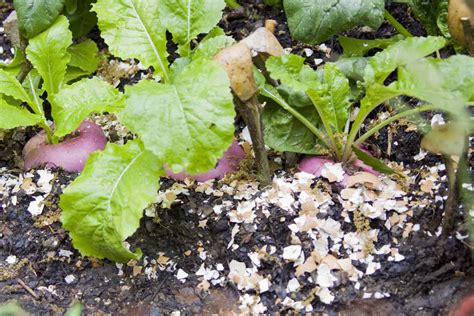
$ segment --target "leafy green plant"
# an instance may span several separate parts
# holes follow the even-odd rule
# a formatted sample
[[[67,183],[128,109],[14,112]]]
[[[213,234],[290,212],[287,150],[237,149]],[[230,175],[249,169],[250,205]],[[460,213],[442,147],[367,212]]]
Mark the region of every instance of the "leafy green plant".
[[[164,174],[164,163],[174,173],[183,172],[195,174],[212,169],[233,140],[235,111],[228,77],[224,67],[211,59],[219,49],[231,44],[233,40],[223,35],[216,27],[225,6],[224,0],[202,1],[191,2],[182,0],[143,1],[127,0],[123,1],[99,0],[92,8],[97,14],[101,33],[112,54],[123,59],[136,58],[146,67],[153,67],[156,80],[143,80],[137,84],[125,88],[123,109],[116,111],[121,122],[138,136],[123,146],[108,144],[104,151],[95,153],[90,157],[82,174],[64,191],[60,202],[63,226],[69,231],[74,245],[83,254],[123,262],[140,256],[140,250],[132,252],[122,242],[137,229],[144,208],[155,200],[159,177]],[[166,31],[170,32],[182,55],[170,65],[166,48]],[[195,49],[191,49],[193,41],[200,33],[211,33]]]
[[[61,139],[75,131],[90,113],[112,110],[120,100],[118,92],[112,87],[97,78],[84,79],[69,85],[67,84],[96,70],[98,61],[96,56],[97,46],[91,41],[86,41],[72,46],[72,35],[68,28],[68,20],[63,16],[59,16],[55,22],[46,30],[29,39],[29,43],[25,50],[26,56],[20,51],[12,64],[1,67],[0,72],[0,128],[9,129],[21,126],[39,125],[45,131],[40,142],[32,146],[24,146],[30,149],[36,149],[41,145],[51,145],[58,144]],[[26,74],[25,80],[22,84],[14,76],[25,62],[31,63],[34,68]],[[43,94],[47,93],[46,99],[51,106],[52,117],[54,121],[54,128],[49,122],[43,106]],[[25,150],[25,155],[28,156],[29,150]],[[67,157],[68,160],[75,157]],[[37,166],[34,164],[28,167]]]
[[[353,98],[348,80],[336,64],[328,63],[321,72],[315,72],[304,64],[304,59],[295,55],[272,57],[268,60],[266,66],[273,79],[280,81],[282,85],[274,88],[268,84],[262,85],[261,94],[272,101],[265,108],[264,117],[266,144],[277,150],[319,155],[329,155],[342,162],[351,162],[357,157],[380,171],[387,171],[381,163],[372,163],[356,149],[383,127],[400,118],[424,111],[439,109],[450,112],[456,107],[462,107],[473,98],[473,59],[466,56],[453,56],[444,60],[424,57],[442,48],[446,43],[445,38],[435,37],[426,38],[411,38],[395,43],[369,59],[363,73],[363,82],[359,82],[364,91],[357,114],[352,124],[348,121],[349,115],[358,100]],[[381,104],[393,98],[403,95],[413,97],[429,103],[412,109],[403,109],[369,128],[360,136],[361,126],[369,114]],[[398,68],[398,80],[389,85],[383,84],[388,76]],[[453,81],[448,78],[458,77],[460,81]],[[432,83],[424,77],[434,78]]]

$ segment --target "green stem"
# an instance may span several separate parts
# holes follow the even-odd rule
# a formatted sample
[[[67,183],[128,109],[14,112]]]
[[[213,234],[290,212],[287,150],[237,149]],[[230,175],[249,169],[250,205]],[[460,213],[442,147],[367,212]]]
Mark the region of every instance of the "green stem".
[[[228,7],[230,7],[232,9],[237,9],[241,8],[241,6],[237,1],[233,0],[225,0],[226,3]]]
[[[302,115],[297,111],[291,107],[288,103],[272,93],[272,92],[264,87],[262,90],[266,93],[265,94],[278,104],[285,110],[292,114],[296,118],[307,128],[321,141],[326,148],[330,149],[332,148],[326,140],[324,134],[318,129],[308,120]]]
[[[393,17],[387,9],[385,9],[384,12],[384,16],[387,21],[401,34],[406,37],[413,37],[413,35],[401,24]]]
[[[401,118],[409,116],[418,113],[426,111],[434,110],[436,107],[431,105],[426,105],[428,106],[423,106],[413,109],[402,112],[391,117],[383,121],[371,128],[354,142],[354,145],[357,146],[361,144],[370,137],[384,127],[393,122]]]
[[[362,124],[368,115],[376,108],[381,104],[389,100],[394,97],[398,96],[399,94],[395,93],[391,95],[382,96],[375,102],[373,104],[369,103],[365,107],[364,101],[365,97],[361,102],[361,106],[359,112],[354,121],[351,127],[351,129],[346,141],[342,158],[342,161],[345,162],[349,160],[352,153],[352,146]]]
[[[33,111],[37,114],[41,116],[42,120],[43,121],[39,124],[45,131],[46,132],[49,143],[54,143],[53,131],[47,122],[47,120],[43,109],[41,104],[40,99],[36,92],[36,88],[33,81],[30,73],[28,73],[24,79],[28,80],[27,84],[28,84],[31,91],[31,93],[33,97],[33,104],[29,104]]]

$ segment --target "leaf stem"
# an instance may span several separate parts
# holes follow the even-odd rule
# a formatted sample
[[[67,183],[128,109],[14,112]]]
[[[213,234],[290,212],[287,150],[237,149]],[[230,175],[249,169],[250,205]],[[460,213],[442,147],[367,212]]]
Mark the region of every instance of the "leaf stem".
[[[414,114],[426,111],[434,110],[437,107],[430,105],[426,105],[428,106],[423,106],[413,109],[402,112],[391,117],[383,121],[371,128],[354,142],[354,145],[357,146],[361,144],[370,137],[384,127],[393,122],[401,118],[413,115]]]
[[[275,95],[269,90],[264,87],[262,90],[264,91],[265,95],[269,97],[284,109],[294,116],[296,118],[307,128],[320,140],[327,149],[331,149],[332,148],[327,141],[324,134],[317,128],[313,124],[297,111],[290,106],[287,102]]]
[[[393,17],[387,9],[384,9],[384,16],[387,21],[401,34],[406,37],[413,37],[413,35],[401,24]]]

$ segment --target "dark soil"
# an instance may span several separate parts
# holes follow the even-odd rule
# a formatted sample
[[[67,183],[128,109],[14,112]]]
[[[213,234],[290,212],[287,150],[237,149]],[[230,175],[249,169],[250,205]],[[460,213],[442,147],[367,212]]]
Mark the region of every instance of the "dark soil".
[[[160,315],[179,310],[187,314],[214,314],[238,310],[239,292],[230,281],[220,288],[211,286],[208,292],[198,290],[199,279],[190,271],[197,271],[203,262],[208,266],[220,263],[226,268],[220,275],[228,275],[228,263],[232,260],[249,263],[248,251],[267,245],[280,249],[286,246],[291,235],[288,225],[294,218],[275,206],[267,219],[260,213],[258,227],[246,226],[235,236],[235,243],[241,245],[237,251],[227,250],[232,228],[225,214],[218,215],[212,212],[212,206],[232,196],[217,197],[193,191],[179,197],[183,202],[172,204],[171,209],[155,208],[158,218],[143,217],[139,231],[129,240],[133,248],[142,248],[144,259],[119,266],[109,261],[82,257],[71,245],[71,241],[59,222],[58,200],[63,188],[78,175],[55,170],[52,190],[42,215],[33,218],[27,209],[33,197],[21,189],[16,193],[17,203],[12,205],[10,196],[0,196],[0,263],[5,263],[8,256],[16,256],[20,261],[13,265],[0,265],[0,303],[15,300],[26,310],[34,314],[62,314],[75,302],[81,302],[87,314],[100,313],[131,315]],[[360,290],[347,282],[339,285],[336,299],[332,305],[324,305],[315,298],[313,305],[315,311],[345,315],[446,315],[461,297],[474,292],[474,276],[470,250],[466,244],[453,237],[441,239],[434,233],[430,236],[420,231],[405,239],[401,238],[402,232],[394,229],[391,236],[380,236],[380,246],[395,236],[401,239],[400,252],[407,258],[403,261],[384,264],[382,269],[362,280]],[[294,53],[303,55],[303,49],[311,46],[293,41],[289,35],[283,11],[263,5],[260,1],[249,1],[241,10],[227,11],[221,23],[226,32],[239,39],[247,35],[269,18],[279,21],[276,33],[284,47],[292,47]],[[388,129],[371,139],[369,147],[382,157],[417,170],[438,164],[440,159],[429,154],[423,161],[414,161],[413,156],[419,153],[420,134],[416,131],[406,132],[404,125],[398,125],[390,131],[392,148],[388,153]],[[285,298],[285,286],[292,277],[291,265],[278,260],[274,262],[264,262],[261,270],[272,277],[273,288],[260,296],[269,313],[290,313],[290,310],[276,310],[275,298]],[[21,149],[25,142],[36,131],[29,129],[12,131],[0,144],[0,172],[20,175]],[[389,8],[393,15],[415,35],[424,35],[423,27],[409,15],[406,6],[392,4]],[[432,218],[442,207],[442,203],[433,203],[415,211],[412,220],[429,230]],[[362,32],[357,28],[347,34],[364,38],[387,37],[396,33],[387,23],[377,32]],[[325,43],[333,52],[329,57],[315,49],[312,58],[330,60],[342,52],[335,37]],[[390,298],[361,300],[362,289],[367,292],[393,293]],[[0,44],[4,49],[3,59],[11,57],[9,43],[0,35]],[[306,298],[312,289],[307,284],[295,295],[294,300]],[[176,277],[175,266],[190,274],[183,284]],[[341,204],[334,204],[329,215],[342,222],[340,215]],[[163,180],[161,191],[171,187],[174,181]],[[2,18],[11,8],[0,5],[0,11]],[[429,197],[412,193],[411,198],[434,200]],[[376,220],[370,223],[373,228],[382,226],[383,222]],[[207,251],[204,261],[199,255],[201,246]],[[157,262],[164,256],[169,257],[168,265]],[[303,244],[312,242],[307,237],[299,236]],[[60,256],[60,251],[71,251],[71,256]],[[65,278],[74,275],[74,281],[68,284]],[[207,225],[201,228],[200,221],[207,218]],[[341,189],[333,186],[333,194],[338,194]],[[444,183],[439,192],[444,195],[446,188]],[[457,228],[461,232],[466,232],[460,223]],[[156,273],[143,273],[147,268]],[[463,222],[460,214],[458,223]]]

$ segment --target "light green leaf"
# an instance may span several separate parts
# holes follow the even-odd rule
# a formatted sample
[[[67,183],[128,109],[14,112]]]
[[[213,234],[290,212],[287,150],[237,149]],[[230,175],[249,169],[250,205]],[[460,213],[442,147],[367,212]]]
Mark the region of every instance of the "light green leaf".
[[[225,7],[225,0],[162,0],[158,2],[161,23],[173,34],[173,41],[182,47],[181,51],[183,56],[187,56],[190,48],[189,45],[192,39],[196,38],[199,34],[209,32],[215,27],[222,17],[222,12]]]
[[[168,74],[168,66],[166,44],[166,30],[162,25],[160,21],[159,10],[159,1],[135,0],[98,0],[92,9],[97,13],[98,19],[98,23],[102,36],[109,47],[110,52],[114,55],[123,59],[134,58],[138,58],[145,67],[153,66],[156,73],[164,77],[165,81],[169,81]]]
[[[405,38],[403,35],[396,35],[390,38],[384,38],[371,40],[363,39],[352,38],[344,36],[339,36],[338,39],[343,49],[344,56],[351,57],[362,57],[366,55],[369,51],[375,48],[384,49],[389,46]]]
[[[17,100],[24,102],[31,103],[31,100],[27,93],[18,80],[16,80],[15,76],[4,70],[0,68],[0,94],[4,94],[4,95],[12,97]]]
[[[14,0],[14,4],[18,19],[18,27],[23,35],[27,38],[31,38],[36,35],[45,30],[57,19],[64,5],[64,0]]]
[[[93,73],[97,68],[99,63],[98,52],[98,48],[96,43],[90,39],[86,39],[86,40],[78,44],[73,45],[68,48],[68,53],[70,54],[71,58],[67,66],[75,67],[79,68],[89,73]]]
[[[292,54],[276,57],[270,57],[266,62],[266,68],[270,73],[272,78],[276,80],[280,80],[283,84],[288,86],[297,91],[305,91],[318,85],[319,83],[316,72],[310,67],[304,64],[304,58],[300,56]]]
[[[231,144],[233,138],[234,128],[233,122],[235,115],[232,95],[229,88],[230,84],[225,70],[215,62],[199,59],[186,66],[174,80],[172,84],[160,84],[153,81],[143,81],[126,89],[126,106],[120,115],[121,122],[141,137],[147,149],[153,152],[175,172],[186,170],[190,175],[206,171],[214,167],[217,160]]]
[[[67,187],[60,199],[60,205],[62,212],[61,220],[65,229],[69,231],[74,247],[78,249],[82,255],[108,259],[124,263],[130,259],[138,259],[142,253],[138,250],[134,253],[125,248],[122,242],[134,233],[139,226],[139,221],[143,214],[143,209],[155,201],[159,183],[159,177],[162,173],[161,162],[151,153],[142,149],[137,141],[130,141],[124,147],[109,143],[104,150],[92,154],[89,158],[82,174]]]
[[[40,122],[41,118],[40,116],[33,114],[26,110],[7,104],[4,100],[0,99],[0,129],[11,129],[16,127],[25,126],[31,126],[36,125]]]
[[[49,96],[56,94],[61,87],[66,71],[67,65],[70,59],[70,55],[67,51],[68,47],[72,44],[72,35],[68,28],[68,20],[63,16],[59,16],[52,26],[43,32],[30,39],[29,44],[26,49],[28,59],[37,70],[43,79],[43,88],[47,91]]]
[[[350,29],[359,25],[366,25],[376,29],[381,25],[384,19],[384,0],[284,0],[284,8],[286,13],[291,34],[296,39],[309,44],[317,44],[327,39],[333,35]]]
[[[328,133],[339,133],[343,132],[346,121],[347,121],[351,104],[349,100],[350,87],[348,79],[344,75],[334,63],[327,63],[324,68],[324,83],[319,85],[314,88],[307,91],[308,95],[317,109],[322,121],[325,126]]]
[[[210,59],[215,55],[222,49],[230,46],[234,44],[235,40],[231,37],[223,35],[225,36],[219,36],[212,38],[200,43],[193,52],[192,59],[206,58]]]
[[[413,37],[397,42],[397,43],[378,53],[370,59],[365,71],[364,77],[365,83],[367,87],[375,83],[383,83],[386,78],[395,70],[399,67],[415,61],[432,53],[442,48],[446,45],[446,40],[441,37]]]
[[[82,77],[88,76],[91,74],[87,71],[83,71],[85,70],[76,67],[72,67],[68,66],[66,72],[66,74],[64,78],[64,83],[69,84],[74,81]]]
[[[467,102],[474,98],[474,58],[463,55],[455,55],[445,59],[427,58],[408,64],[404,67],[399,68],[398,76],[399,80],[391,86],[399,90],[403,94],[426,101],[444,110],[455,113],[463,112]]]
[[[363,81],[364,72],[368,62],[368,58],[364,57],[354,57],[344,58],[344,57],[338,59],[335,63],[338,67],[348,79],[355,81]]]
[[[80,124],[90,113],[116,110],[120,109],[121,103],[121,99],[118,91],[104,81],[95,77],[91,79],[84,79],[69,86],[65,86],[59,93],[52,98],[52,115],[56,124],[55,129],[55,136],[59,138],[64,136],[75,130]]]

